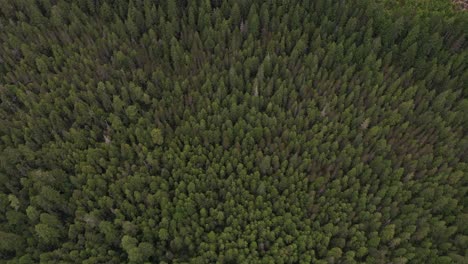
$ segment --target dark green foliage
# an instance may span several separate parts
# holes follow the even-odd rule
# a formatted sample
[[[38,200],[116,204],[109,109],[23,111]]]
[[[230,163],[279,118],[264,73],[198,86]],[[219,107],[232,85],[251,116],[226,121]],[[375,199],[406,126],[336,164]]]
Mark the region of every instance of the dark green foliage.
[[[283,1],[79,0],[3,0],[0,5],[0,263],[461,263],[466,262],[468,243],[467,185],[468,84],[467,13],[453,11],[442,1]],[[432,10],[426,3],[438,3]]]

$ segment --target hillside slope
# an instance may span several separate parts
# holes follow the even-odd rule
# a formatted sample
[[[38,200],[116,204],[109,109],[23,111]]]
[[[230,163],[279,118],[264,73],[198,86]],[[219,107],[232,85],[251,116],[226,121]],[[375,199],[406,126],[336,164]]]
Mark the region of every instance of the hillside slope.
[[[232,1],[132,0],[128,1],[4,0],[0,8],[0,221],[0,263],[378,263],[465,263],[468,245],[467,176],[468,82],[467,13],[417,12],[402,8],[387,12],[383,5],[370,1]]]

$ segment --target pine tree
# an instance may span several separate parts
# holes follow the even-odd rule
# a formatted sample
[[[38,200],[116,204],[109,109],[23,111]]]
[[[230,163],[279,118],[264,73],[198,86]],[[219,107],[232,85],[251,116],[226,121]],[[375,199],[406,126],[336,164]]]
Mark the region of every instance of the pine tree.
[[[234,4],[231,10],[230,19],[232,27],[235,28],[239,27],[241,23],[241,11],[239,5],[235,1]]]
[[[254,38],[258,37],[260,30],[260,23],[259,18],[255,5],[252,5],[249,11],[247,23],[248,23],[248,31]]]

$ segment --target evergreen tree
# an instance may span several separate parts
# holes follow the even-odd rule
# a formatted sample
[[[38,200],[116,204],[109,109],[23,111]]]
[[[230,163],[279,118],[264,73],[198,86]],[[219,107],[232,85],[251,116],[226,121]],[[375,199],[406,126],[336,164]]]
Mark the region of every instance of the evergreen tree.
[[[417,263],[464,263],[467,245],[466,184],[467,114],[466,13],[452,8],[450,1],[282,1],[250,1],[53,0],[0,1],[0,158],[0,263]]]

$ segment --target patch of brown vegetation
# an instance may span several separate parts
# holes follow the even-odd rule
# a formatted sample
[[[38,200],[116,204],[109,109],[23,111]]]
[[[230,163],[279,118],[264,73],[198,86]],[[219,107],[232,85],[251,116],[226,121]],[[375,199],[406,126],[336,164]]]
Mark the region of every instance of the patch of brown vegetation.
[[[468,10],[468,0],[452,0],[455,5],[462,10]]]

